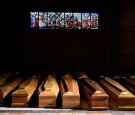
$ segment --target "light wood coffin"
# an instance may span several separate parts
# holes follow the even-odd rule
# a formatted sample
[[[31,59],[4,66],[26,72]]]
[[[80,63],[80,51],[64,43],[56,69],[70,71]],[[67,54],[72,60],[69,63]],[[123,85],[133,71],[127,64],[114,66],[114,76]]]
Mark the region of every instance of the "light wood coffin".
[[[59,91],[59,87],[57,83],[56,78],[55,79],[56,75],[53,73],[49,75],[48,75],[41,84],[38,89],[38,106],[41,107],[56,107],[56,104],[57,98]]]
[[[80,94],[79,90],[78,83],[75,79],[73,79],[71,74],[69,73],[68,73],[63,76],[61,81],[60,82],[60,86],[62,98],[62,108],[80,108]]]
[[[108,94],[109,96],[109,105],[111,109],[122,110],[133,110],[135,109],[134,102],[135,96],[129,91],[119,83],[116,81],[108,77],[105,77],[101,79],[100,82],[103,87]]]
[[[27,106],[28,106],[28,103],[35,91],[37,87],[40,77],[40,75],[34,75],[32,76],[31,76],[26,80],[20,84],[19,88],[14,92],[12,94],[12,107]]]
[[[84,100],[85,100],[89,107],[89,109],[94,109],[97,110],[95,109],[103,110],[101,109],[106,109],[110,108],[108,106],[108,99],[109,97],[105,91],[101,88],[99,84],[90,78],[83,72],[78,72],[75,74],[78,80],[79,85],[81,90],[82,91]]]
[[[6,79],[3,79],[3,83],[1,84],[0,85],[0,106],[3,106],[4,100],[7,95],[8,97],[8,94],[12,93],[12,91],[16,89],[18,87],[22,80],[22,78],[15,76],[14,75],[12,79],[12,77],[8,79],[4,80]]]

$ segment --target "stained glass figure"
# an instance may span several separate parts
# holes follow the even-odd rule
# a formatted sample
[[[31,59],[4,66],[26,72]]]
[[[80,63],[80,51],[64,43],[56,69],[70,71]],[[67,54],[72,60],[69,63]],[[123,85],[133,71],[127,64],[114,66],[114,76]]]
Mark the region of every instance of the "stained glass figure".
[[[55,12],[48,12],[48,29],[55,29],[56,27],[56,16]]]
[[[90,29],[90,13],[82,13],[82,29]]]
[[[39,29],[47,29],[47,12],[39,12]]]
[[[64,12],[55,12],[56,18],[56,29],[64,29]]]
[[[73,27],[74,21],[73,13],[67,12],[65,14],[65,28],[68,29],[73,29],[74,25]]]
[[[38,28],[39,23],[38,18],[38,12],[30,12],[30,24],[31,28]]]
[[[91,29],[98,29],[98,13],[91,13]]]
[[[76,29],[81,29],[81,13],[74,13],[74,21],[73,28]]]

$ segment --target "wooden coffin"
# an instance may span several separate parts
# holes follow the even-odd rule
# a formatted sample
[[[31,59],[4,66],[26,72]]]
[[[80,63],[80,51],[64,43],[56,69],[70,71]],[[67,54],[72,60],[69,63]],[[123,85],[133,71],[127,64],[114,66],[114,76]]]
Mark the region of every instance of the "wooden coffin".
[[[21,83],[18,89],[12,93],[12,107],[29,106],[28,105],[28,103],[35,91],[37,87],[40,77],[40,75],[33,75],[32,77],[31,75],[28,79]]]
[[[125,78],[122,77],[116,80],[127,89],[132,93],[135,95],[135,79],[131,78],[127,78],[123,77]]]
[[[130,78],[135,79],[135,74],[129,73],[122,73],[120,76],[124,78]]]
[[[60,85],[62,100],[62,108],[80,108],[80,94],[79,90],[78,83],[75,79],[72,78],[72,74],[70,73],[68,73],[63,76],[61,82],[60,80]]]
[[[134,79],[133,75],[129,76],[125,76],[118,79],[115,79],[128,90],[135,96],[135,77]],[[135,104],[135,99],[134,101],[134,106]]]
[[[135,96],[129,91],[124,87],[116,81],[108,77],[105,77],[101,79],[100,82],[106,92],[108,93],[109,97],[109,104],[110,108],[118,110],[133,110],[135,109],[134,102]]]
[[[11,78],[5,80],[4,78],[2,85],[1,83],[0,86],[0,105],[3,106],[4,100],[6,96],[8,96],[9,93],[9,96],[12,91],[13,93],[13,89],[14,90],[18,87],[22,80],[22,78],[16,76],[12,76]]]
[[[41,107],[56,107],[56,102],[59,91],[59,87],[57,83],[56,78],[55,79],[56,75],[53,73],[49,75],[44,79],[44,80],[39,87],[37,91],[38,91],[38,106]]]
[[[5,81],[6,83],[6,80],[10,77],[12,77],[15,73],[16,75],[16,73],[12,71],[12,72],[1,73],[0,76],[0,85],[4,83]]]
[[[108,105],[108,99],[109,97],[105,91],[101,88],[99,84],[87,76],[85,73],[81,72],[78,72],[75,74],[78,80],[79,85],[81,90],[83,94],[83,98],[84,98],[89,107],[89,109],[102,109],[100,110],[104,109],[108,109],[109,108]]]

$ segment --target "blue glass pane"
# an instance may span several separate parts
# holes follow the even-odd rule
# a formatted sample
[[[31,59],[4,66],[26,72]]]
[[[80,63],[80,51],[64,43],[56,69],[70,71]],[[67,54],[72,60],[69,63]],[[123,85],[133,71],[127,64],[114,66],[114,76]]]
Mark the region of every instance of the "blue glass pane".
[[[91,13],[91,29],[98,29],[98,13]]]
[[[82,29],[90,29],[90,13],[82,13]]]
[[[30,12],[30,24],[31,28],[38,28],[39,23],[38,18],[38,12]]]
[[[64,12],[57,12],[55,13],[56,15],[56,29],[64,29]]]
[[[39,29],[47,29],[47,12],[39,12]]]
[[[48,21],[47,26],[48,24],[48,29],[55,29],[56,27],[56,16],[55,12],[48,12]]]
[[[68,29],[73,29],[74,25],[73,27],[74,21],[73,13],[69,12],[66,12],[65,15],[65,28]]]
[[[81,29],[81,13],[74,13],[74,21],[73,28],[76,29]]]

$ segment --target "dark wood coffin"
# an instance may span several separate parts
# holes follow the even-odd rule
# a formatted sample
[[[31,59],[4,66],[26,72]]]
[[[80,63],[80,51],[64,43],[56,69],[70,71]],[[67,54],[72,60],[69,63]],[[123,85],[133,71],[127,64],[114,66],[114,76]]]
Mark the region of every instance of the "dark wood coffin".
[[[38,91],[38,107],[56,107],[56,103],[58,94],[59,92],[59,88],[58,84],[56,80],[56,76],[53,72],[52,74],[48,75],[44,80],[39,87],[37,91]]]
[[[78,83],[75,79],[72,78],[72,74],[70,73],[68,73],[63,76],[61,82],[60,80],[60,85],[62,100],[62,108],[80,108],[80,94],[79,90]]]
[[[116,79],[116,80],[127,89],[132,93],[135,95],[135,79],[132,78],[122,77],[118,79]]]
[[[115,80],[108,77],[105,77],[101,79],[100,82],[106,92],[108,93],[109,97],[109,104],[110,108],[117,110],[134,110],[135,108],[134,104],[135,96],[128,90]]]
[[[77,72],[75,75],[78,80],[79,85],[81,90],[83,94],[83,97],[86,102],[89,106],[89,109],[106,109],[110,108],[108,106],[108,99],[109,97],[105,91],[101,88],[99,84],[90,78],[83,72]]]
[[[117,79],[116,80],[127,89],[135,96],[135,75],[131,74],[125,74],[127,75],[123,75]],[[135,106],[135,102],[134,100],[134,104]]]
[[[2,107],[4,102],[5,96],[6,98],[9,94],[11,97],[11,93],[18,87],[22,80],[22,78],[18,77],[17,74],[11,77],[10,76],[9,78],[10,74],[6,74],[5,78],[2,79],[0,86],[0,104]]]
[[[11,77],[15,74],[16,74],[15,70],[14,73],[12,70],[11,72],[1,73],[0,76],[0,85],[4,83],[5,81],[6,83],[6,80],[10,77]]]
[[[28,79],[21,83],[18,89],[12,93],[12,107],[29,106],[28,105],[28,103],[35,91],[37,87],[40,77],[40,75],[33,75],[32,77],[31,75]]]

